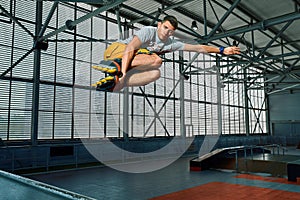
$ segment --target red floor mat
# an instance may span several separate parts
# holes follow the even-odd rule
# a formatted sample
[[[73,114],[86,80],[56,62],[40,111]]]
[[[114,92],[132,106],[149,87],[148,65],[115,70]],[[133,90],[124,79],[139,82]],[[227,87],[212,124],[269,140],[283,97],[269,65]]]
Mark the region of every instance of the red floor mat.
[[[161,196],[153,198],[151,199],[154,200],[197,200],[244,200],[278,200],[287,199],[292,200],[300,200],[300,193],[294,192],[290,192],[281,190],[277,190],[265,188],[235,184],[219,182],[213,182],[188,189]]]

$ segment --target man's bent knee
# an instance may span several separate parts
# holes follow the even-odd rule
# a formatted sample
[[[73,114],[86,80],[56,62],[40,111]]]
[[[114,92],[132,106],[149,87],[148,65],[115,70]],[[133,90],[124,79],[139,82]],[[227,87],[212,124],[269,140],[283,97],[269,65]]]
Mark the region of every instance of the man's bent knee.
[[[162,60],[159,56],[155,56],[154,59],[154,63],[153,61],[152,66],[156,68],[160,68],[162,64]]]
[[[159,69],[155,69],[157,70],[152,70],[150,71],[151,75],[153,81],[155,81],[159,79],[161,75],[161,73]]]

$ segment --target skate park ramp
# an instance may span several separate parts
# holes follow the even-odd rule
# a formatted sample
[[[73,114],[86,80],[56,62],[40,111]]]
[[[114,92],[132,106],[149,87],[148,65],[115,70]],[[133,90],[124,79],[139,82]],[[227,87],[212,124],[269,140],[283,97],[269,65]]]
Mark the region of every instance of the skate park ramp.
[[[248,173],[266,173],[271,175],[275,177],[287,177],[289,181],[296,181],[300,176],[300,155],[291,155],[287,154],[285,148],[275,144],[276,145],[254,146],[240,146],[224,148],[217,149],[209,153],[199,157],[190,160],[190,171],[201,171],[209,169],[220,169],[233,170],[237,172]]]

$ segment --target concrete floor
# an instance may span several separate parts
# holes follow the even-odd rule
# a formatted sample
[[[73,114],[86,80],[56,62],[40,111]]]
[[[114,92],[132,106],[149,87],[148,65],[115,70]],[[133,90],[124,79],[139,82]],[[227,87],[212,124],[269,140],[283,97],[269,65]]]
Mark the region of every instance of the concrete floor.
[[[299,193],[299,200],[300,198],[300,184],[293,184],[255,179],[236,178],[237,173],[230,171],[209,170],[200,172],[191,172],[189,169],[189,163],[190,157],[184,157],[186,158],[181,158],[166,168],[154,172],[139,174],[134,174],[122,172],[106,167],[99,167],[47,173],[42,174],[28,175],[27,177],[74,192],[88,196],[97,199],[108,199],[117,200],[121,199],[140,200],[152,198],[198,186],[214,182],[237,184],[245,186],[253,186],[261,188],[269,188],[282,191],[286,191]],[[285,153],[295,155],[300,155],[300,150],[295,148],[291,148]],[[218,187],[214,193],[218,194]],[[222,197],[222,193],[216,196]],[[234,195],[234,190],[231,194]]]

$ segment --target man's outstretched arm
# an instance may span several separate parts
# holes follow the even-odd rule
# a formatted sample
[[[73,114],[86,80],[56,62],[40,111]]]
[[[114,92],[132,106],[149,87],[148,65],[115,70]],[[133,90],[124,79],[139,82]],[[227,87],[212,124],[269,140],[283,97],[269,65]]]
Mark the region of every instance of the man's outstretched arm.
[[[185,44],[183,50],[186,51],[202,53],[220,53],[225,55],[229,55],[240,54],[240,48],[235,46],[227,47],[222,49],[222,48],[206,45],[199,45]]]

